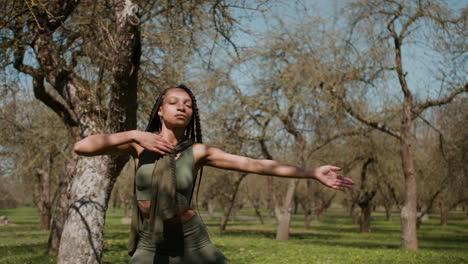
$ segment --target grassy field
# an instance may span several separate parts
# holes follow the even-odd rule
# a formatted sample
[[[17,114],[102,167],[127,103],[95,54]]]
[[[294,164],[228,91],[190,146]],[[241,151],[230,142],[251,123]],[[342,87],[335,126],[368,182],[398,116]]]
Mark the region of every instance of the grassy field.
[[[212,242],[234,263],[266,263],[270,264],[321,263],[376,263],[381,264],[392,263],[468,263],[468,221],[464,221],[461,213],[451,213],[449,220],[449,225],[445,227],[439,225],[437,216],[432,216],[430,220],[424,223],[418,233],[420,250],[416,253],[409,252],[400,249],[399,220],[395,214],[393,221],[387,222],[380,212],[373,213],[372,233],[362,234],[356,232],[357,228],[342,210],[329,210],[318,223],[313,223],[309,230],[302,229],[302,215],[295,215],[291,227],[291,235],[289,241],[275,241],[275,224],[260,225],[257,219],[250,217],[230,223],[227,231],[221,233],[217,228],[218,220],[210,220],[206,217],[202,218],[208,226]],[[45,255],[48,232],[38,229],[38,218],[34,208],[18,208],[16,209],[0,210],[0,215],[5,215],[17,226],[0,226],[0,264],[13,263],[55,263],[55,258]],[[109,209],[107,216],[105,234],[103,263],[127,263],[129,259],[126,252],[126,246],[128,234],[128,225],[121,224],[122,211]],[[245,216],[254,216],[246,210]]]

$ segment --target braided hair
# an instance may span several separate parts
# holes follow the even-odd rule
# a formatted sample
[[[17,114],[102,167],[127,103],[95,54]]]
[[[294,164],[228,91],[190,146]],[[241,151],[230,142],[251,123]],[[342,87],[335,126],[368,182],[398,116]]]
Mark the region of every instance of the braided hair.
[[[146,132],[160,132],[162,125],[161,120],[157,114],[159,110],[162,105],[165,95],[169,90],[177,88],[182,89],[189,95],[192,101],[192,106],[193,114],[191,119],[189,123],[186,127],[184,131],[184,136],[192,140],[197,143],[202,143],[202,135],[200,121],[199,111],[196,99],[192,91],[188,87],[183,84],[177,86],[164,89],[157,98],[155,103],[150,114]],[[196,199],[198,204],[198,195],[200,187],[201,179],[203,172],[203,167],[201,167],[199,171],[200,177],[198,181],[197,193],[197,197]],[[190,197],[190,204],[194,191],[195,183],[197,179],[197,175],[196,175],[192,189],[192,193]],[[171,166],[176,166],[171,161]]]

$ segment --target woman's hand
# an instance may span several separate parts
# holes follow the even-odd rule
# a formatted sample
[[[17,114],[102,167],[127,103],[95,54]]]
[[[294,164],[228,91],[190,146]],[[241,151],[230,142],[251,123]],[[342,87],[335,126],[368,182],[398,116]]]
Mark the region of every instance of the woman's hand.
[[[351,178],[347,178],[339,174],[335,173],[335,171],[339,171],[342,169],[340,168],[328,165],[325,166],[322,166],[314,170],[315,172],[315,178],[324,185],[331,188],[343,191],[347,188],[351,188],[354,183]]]
[[[146,149],[160,154],[163,155],[172,151],[176,148],[172,145],[161,136],[157,134],[150,132],[141,131],[137,131],[135,138],[136,142],[141,146]]]

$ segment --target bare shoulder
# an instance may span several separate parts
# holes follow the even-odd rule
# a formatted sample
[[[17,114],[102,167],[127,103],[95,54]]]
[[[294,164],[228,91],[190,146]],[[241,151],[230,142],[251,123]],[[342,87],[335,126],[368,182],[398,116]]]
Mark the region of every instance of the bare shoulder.
[[[201,143],[194,143],[192,146],[192,148],[194,156],[195,163],[198,164],[203,163],[207,155],[209,147],[205,144]]]

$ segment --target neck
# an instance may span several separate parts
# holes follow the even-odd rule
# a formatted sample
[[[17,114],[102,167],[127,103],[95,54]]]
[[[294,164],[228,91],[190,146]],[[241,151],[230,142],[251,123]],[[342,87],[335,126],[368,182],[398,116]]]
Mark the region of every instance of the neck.
[[[179,139],[184,135],[184,128],[181,128],[169,129],[163,125],[161,129],[160,135],[165,139],[171,144],[175,145],[177,144]]]

